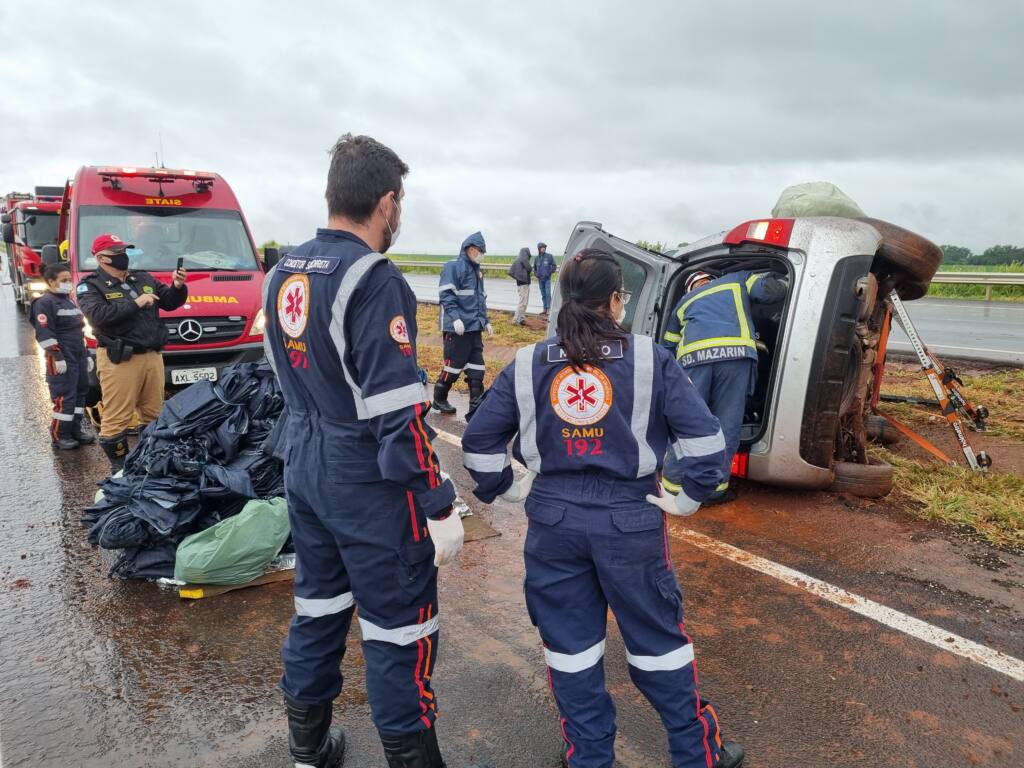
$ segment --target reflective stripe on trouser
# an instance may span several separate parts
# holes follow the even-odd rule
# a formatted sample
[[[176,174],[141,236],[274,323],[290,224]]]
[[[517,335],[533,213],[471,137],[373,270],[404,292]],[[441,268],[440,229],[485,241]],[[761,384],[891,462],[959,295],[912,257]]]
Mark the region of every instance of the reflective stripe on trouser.
[[[453,332],[446,332],[443,336],[443,347],[444,361],[442,370],[438,377],[438,381],[450,384],[456,382],[460,375],[464,373],[467,380],[483,380],[485,370],[484,365],[482,331],[466,331],[461,337]]]
[[[615,708],[606,691],[603,658],[608,606],[613,610],[625,644],[631,679],[657,710],[666,729],[673,767],[680,768],[706,768],[718,762],[718,726],[712,712],[698,697],[693,647],[683,628],[682,597],[669,561],[662,513],[643,500],[641,483],[625,484],[636,498],[628,498],[603,479],[569,476],[561,489],[554,477],[537,486],[526,503],[529,526],[525,546],[527,607],[544,643],[552,690],[560,710],[569,768],[609,768],[614,760]]]
[[[120,434],[135,425],[136,412],[143,426],[158,417],[163,402],[165,383],[165,375],[163,359],[161,353],[149,351],[135,354],[128,360],[115,365],[110,360],[105,348],[98,348],[96,357],[97,373],[102,390],[103,412],[100,433],[100,437],[112,437]]]
[[[72,438],[74,420],[77,409],[83,406],[88,389],[88,378],[85,353],[77,357],[66,356],[67,370],[63,375],[51,374],[48,366],[46,380],[53,405],[51,417],[50,432],[51,439]]]
[[[290,440],[285,476],[290,523],[297,556],[295,591],[296,610],[283,651],[284,673],[280,686],[287,695],[303,703],[322,704],[337,698],[342,686],[340,667],[355,606],[359,608],[366,672],[366,687],[374,725],[385,734],[406,734],[431,727],[437,714],[431,681],[438,643],[436,571],[424,517],[411,504],[406,491],[386,482],[350,484],[332,483],[324,467],[330,463],[330,443],[313,424],[305,449]]]
[[[752,390],[756,375],[756,362],[749,359],[740,359],[690,366],[686,370],[696,389],[720,423],[725,442],[723,475],[724,481],[718,490],[723,490],[728,487],[732,461],[739,446],[747,399]],[[670,446],[665,458],[663,473],[666,489],[677,493],[686,470],[687,458],[679,459]]]

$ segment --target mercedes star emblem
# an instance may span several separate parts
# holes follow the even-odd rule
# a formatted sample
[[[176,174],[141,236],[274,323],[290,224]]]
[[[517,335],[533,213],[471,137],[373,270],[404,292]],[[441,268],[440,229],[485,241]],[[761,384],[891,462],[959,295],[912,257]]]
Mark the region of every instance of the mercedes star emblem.
[[[201,324],[197,321],[193,319],[186,319],[177,325],[178,337],[183,341],[191,343],[197,341],[202,337],[203,331]]]

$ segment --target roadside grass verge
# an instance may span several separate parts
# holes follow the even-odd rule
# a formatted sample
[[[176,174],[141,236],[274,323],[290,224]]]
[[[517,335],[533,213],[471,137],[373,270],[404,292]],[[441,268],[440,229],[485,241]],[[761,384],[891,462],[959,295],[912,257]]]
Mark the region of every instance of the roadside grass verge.
[[[512,313],[492,309],[489,313],[494,331],[494,336],[489,338],[484,334],[485,354],[487,345],[519,347],[529,344],[544,338],[544,331],[527,326],[517,326],[512,323]],[[437,304],[419,303],[417,314],[417,324],[421,334],[440,334],[439,326],[440,308]],[[529,321],[533,325],[537,323],[536,318]]]
[[[1001,369],[997,370],[961,374],[966,395],[975,406],[982,405],[987,407],[990,413],[988,434],[1024,441],[1024,369]],[[920,372],[910,367],[900,367],[889,365],[886,371],[881,393],[886,394],[932,398],[933,394],[930,386]],[[880,410],[913,426],[944,424],[945,420],[936,407],[920,406],[911,404],[880,402]]]
[[[930,286],[927,296],[931,297],[950,298],[958,298],[976,300],[985,300],[986,286],[974,285],[934,284]],[[1015,263],[1000,265],[945,265],[940,268],[940,272],[971,272],[1024,273],[1024,264]],[[1024,286],[992,286],[992,299],[1000,301],[1024,302]]]
[[[1024,549],[1024,477],[1015,474],[977,473],[965,467],[951,467],[932,462],[926,464],[893,453],[883,448],[872,447],[871,454],[888,462],[894,467],[895,495],[911,502],[906,508],[909,513],[917,517],[950,525],[975,532],[990,543],[1019,550]]]

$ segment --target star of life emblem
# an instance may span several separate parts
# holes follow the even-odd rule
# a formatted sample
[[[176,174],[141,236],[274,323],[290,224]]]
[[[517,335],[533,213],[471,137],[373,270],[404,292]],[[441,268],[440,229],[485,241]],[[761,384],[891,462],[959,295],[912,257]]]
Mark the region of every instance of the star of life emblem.
[[[308,320],[309,310],[309,281],[307,276],[303,274],[293,274],[285,280],[278,292],[277,303],[278,321],[283,331],[292,338],[298,338],[303,334]]]
[[[610,379],[598,368],[588,366],[578,371],[573,370],[572,366],[567,366],[556,375],[550,387],[550,400],[553,410],[562,420],[575,425],[588,425],[600,421],[607,413],[613,401],[613,389]]]

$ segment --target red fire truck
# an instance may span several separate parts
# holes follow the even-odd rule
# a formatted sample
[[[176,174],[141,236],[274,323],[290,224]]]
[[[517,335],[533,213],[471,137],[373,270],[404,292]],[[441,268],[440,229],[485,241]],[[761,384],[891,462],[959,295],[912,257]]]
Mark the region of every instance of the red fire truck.
[[[40,276],[42,246],[57,244],[58,217],[63,187],[36,187],[34,194],[12,192],[4,197],[2,217],[3,238],[6,248],[7,266],[16,302],[26,312],[33,299],[39,297],[47,289]]]
[[[140,249],[131,256],[131,268],[144,270],[169,283],[180,256],[188,273],[189,300],[180,310],[161,314],[171,338],[164,352],[167,385],[184,386],[203,379],[216,380],[220,369],[229,364],[256,360],[263,356],[262,342],[264,323],[261,296],[264,271],[276,263],[277,253],[269,248],[262,262],[235,194],[221,176],[215,173],[161,168],[87,166],[81,168],[65,188],[56,237],[69,240],[67,260],[76,282],[98,267],[90,249],[95,236],[111,232]],[[88,325],[85,332],[92,351],[96,345]],[[94,378],[95,397],[98,393],[98,381]]]

